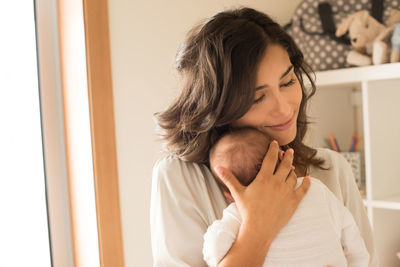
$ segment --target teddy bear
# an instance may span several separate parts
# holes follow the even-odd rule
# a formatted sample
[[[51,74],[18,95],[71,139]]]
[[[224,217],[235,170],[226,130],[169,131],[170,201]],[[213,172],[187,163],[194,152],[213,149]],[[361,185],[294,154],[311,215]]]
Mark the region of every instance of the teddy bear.
[[[352,14],[340,24],[336,31],[336,36],[342,36],[348,32],[349,33],[350,41],[354,49],[349,52],[346,59],[350,65],[361,66],[365,66],[373,64],[382,64],[388,62],[388,57],[391,63],[399,61],[396,49],[391,49],[390,41],[391,34],[395,35],[397,31],[396,23],[400,22],[400,10],[392,10],[390,15],[385,24],[379,23],[376,19],[369,15],[368,10],[363,10]],[[395,40],[397,38],[391,38]]]

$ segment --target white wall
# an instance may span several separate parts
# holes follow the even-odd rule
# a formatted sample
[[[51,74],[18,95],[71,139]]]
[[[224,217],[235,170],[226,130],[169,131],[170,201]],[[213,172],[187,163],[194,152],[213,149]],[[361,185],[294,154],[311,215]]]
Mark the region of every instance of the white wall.
[[[149,210],[152,166],[154,162],[159,156],[160,144],[155,142],[154,125],[152,114],[165,108],[177,93],[176,78],[173,67],[175,54],[187,31],[200,20],[211,16],[225,8],[236,7],[241,5],[255,8],[267,13],[282,24],[288,22],[296,6],[301,0],[253,0],[249,1],[227,0],[204,0],[200,1],[186,0],[174,0],[166,1],[158,0],[143,1],[117,0],[109,0],[110,32],[116,129],[120,191],[125,258],[126,266],[152,266],[149,219]]]

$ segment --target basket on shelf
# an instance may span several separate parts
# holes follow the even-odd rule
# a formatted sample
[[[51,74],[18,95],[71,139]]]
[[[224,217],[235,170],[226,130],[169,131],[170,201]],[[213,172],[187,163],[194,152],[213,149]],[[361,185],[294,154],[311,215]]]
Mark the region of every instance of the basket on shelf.
[[[352,168],[353,173],[356,183],[359,188],[361,188],[362,184],[361,165],[361,156],[360,152],[341,152],[340,154],[344,156],[344,157],[350,164]]]

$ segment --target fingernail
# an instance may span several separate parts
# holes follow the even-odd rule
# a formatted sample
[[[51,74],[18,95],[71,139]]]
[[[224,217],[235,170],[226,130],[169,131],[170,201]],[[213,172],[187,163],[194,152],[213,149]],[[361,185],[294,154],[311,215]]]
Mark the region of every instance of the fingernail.
[[[219,175],[222,175],[223,171],[223,168],[221,166],[217,166],[214,168],[215,172]]]

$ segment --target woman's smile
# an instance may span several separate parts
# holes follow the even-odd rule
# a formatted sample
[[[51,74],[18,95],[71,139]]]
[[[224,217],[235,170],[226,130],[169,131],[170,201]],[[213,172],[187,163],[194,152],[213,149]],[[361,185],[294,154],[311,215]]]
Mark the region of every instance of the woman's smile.
[[[290,118],[281,124],[278,124],[270,126],[264,126],[273,130],[282,131],[289,129],[293,124],[294,123],[295,111]]]

